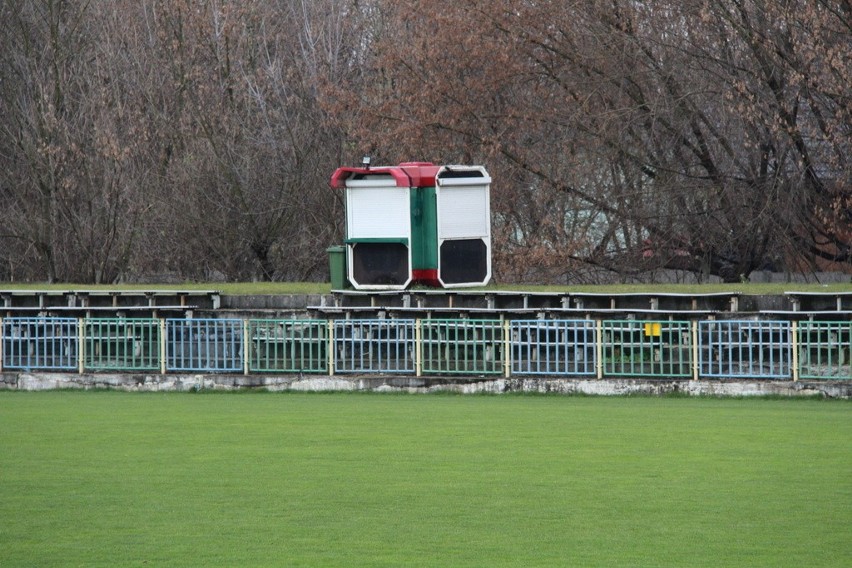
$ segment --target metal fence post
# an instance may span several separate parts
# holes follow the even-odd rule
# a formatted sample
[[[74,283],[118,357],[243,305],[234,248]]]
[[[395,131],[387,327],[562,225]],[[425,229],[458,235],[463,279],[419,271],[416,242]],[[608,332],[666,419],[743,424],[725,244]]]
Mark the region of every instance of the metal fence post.
[[[419,377],[422,376],[422,338],[421,319],[415,319],[415,376]]]
[[[333,320],[329,320],[327,323],[328,327],[328,341],[327,345],[328,357],[328,373],[330,377],[334,375],[335,358],[334,349],[335,351],[334,342],[334,331]]]
[[[166,322],[164,318],[160,318],[160,343],[159,347],[160,361],[160,370],[161,374],[166,374],[167,360],[167,353],[166,344],[167,340],[166,335]]]
[[[78,374],[83,374],[84,370],[85,354],[85,326],[83,318],[78,318]]]
[[[249,331],[249,323],[247,319],[243,321],[243,349],[244,375],[248,375],[249,373],[250,344]]]
[[[510,331],[510,325],[508,320],[504,320],[503,332],[504,336],[504,377],[509,378],[511,374],[511,357],[510,338],[511,340]]]
[[[596,353],[597,379],[603,379],[603,337],[602,320],[597,318],[596,323]]]
[[[799,362],[798,327],[798,321],[794,319],[791,323],[791,330],[792,356],[792,379],[795,383],[799,378]]]
[[[693,380],[696,381],[699,379],[699,373],[700,367],[699,360],[698,329],[698,321],[693,319],[691,332],[692,338],[692,354],[693,376]]]

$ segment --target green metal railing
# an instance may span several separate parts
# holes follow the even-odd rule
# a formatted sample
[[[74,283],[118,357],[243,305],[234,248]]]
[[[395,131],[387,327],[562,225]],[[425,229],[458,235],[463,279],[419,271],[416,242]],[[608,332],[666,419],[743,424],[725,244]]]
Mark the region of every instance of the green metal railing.
[[[421,353],[420,357],[422,374],[448,374],[457,373],[496,374],[503,373],[505,369],[505,329],[502,321],[494,320],[448,320],[426,319],[420,321],[419,335]]]
[[[256,319],[247,321],[249,349],[248,370],[252,372],[282,372],[323,373],[328,372],[328,322],[318,320],[264,320]]]
[[[852,352],[852,322],[825,322],[803,321],[797,324],[799,378],[811,379],[852,380]]]
[[[684,321],[655,321],[617,320],[619,321],[601,321],[601,359],[603,376],[670,377],[690,377],[693,371],[693,358],[691,324]]]
[[[161,325],[158,319],[89,318],[84,321],[84,357],[83,366],[86,370],[155,371],[160,368],[161,352]]]

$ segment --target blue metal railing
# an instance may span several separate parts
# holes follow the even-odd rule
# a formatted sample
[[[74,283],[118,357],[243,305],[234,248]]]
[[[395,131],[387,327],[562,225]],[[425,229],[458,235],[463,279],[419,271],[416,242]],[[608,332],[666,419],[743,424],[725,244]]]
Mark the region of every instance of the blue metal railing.
[[[78,320],[73,318],[51,317],[14,317],[4,319],[2,327],[2,367],[12,369],[34,369],[64,371],[77,369],[79,365],[78,352],[80,342]]]
[[[513,374],[524,375],[547,375],[594,376],[596,371],[596,348],[595,344],[596,324],[595,320],[515,320],[510,322],[510,342],[512,358],[511,370]]]
[[[744,320],[740,321],[699,321],[699,373],[701,377],[724,378],[785,379],[792,376],[791,364],[793,340],[790,321],[769,321]]]
[[[334,370],[339,373],[412,373],[416,372],[415,343],[415,320],[406,319],[392,320],[359,319],[357,320],[337,320],[333,322]]]
[[[420,321],[421,333],[420,342],[422,372],[429,374],[498,374],[504,371],[504,358],[503,354],[504,342],[504,331],[503,322],[495,320],[438,319],[426,319]]]
[[[166,322],[166,371],[236,372],[244,370],[243,351],[243,319],[184,319],[168,318]]]

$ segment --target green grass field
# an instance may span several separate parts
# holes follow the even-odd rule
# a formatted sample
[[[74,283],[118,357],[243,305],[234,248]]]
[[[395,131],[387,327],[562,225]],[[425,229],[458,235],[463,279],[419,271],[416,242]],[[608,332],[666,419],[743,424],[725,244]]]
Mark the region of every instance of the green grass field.
[[[50,392],[0,392],[0,566],[637,566],[791,566],[852,566],[852,406],[849,402],[808,400],[329,394],[155,394],[56,391]]]

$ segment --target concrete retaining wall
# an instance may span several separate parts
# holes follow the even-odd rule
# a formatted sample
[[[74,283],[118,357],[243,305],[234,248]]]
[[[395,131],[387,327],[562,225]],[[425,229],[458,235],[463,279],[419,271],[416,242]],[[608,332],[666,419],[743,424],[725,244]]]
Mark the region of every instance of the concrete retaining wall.
[[[259,389],[271,391],[360,391],[425,393],[445,391],[469,394],[484,393],[549,393],[565,395],[658,395],[681,394],[695,396],[790,396],[817,396],[846,399],[852,398],[852,381],[803,381],[707,380],[614,379],[602,380],[555,378],[510,378],[454,377],[450,378],[366,376],[230,375],[191,374],[93,374],[4,372],[0,376],[0,390],[107,389],[142,392],[188,392],[198,390],[216,390],[229,391]]]

